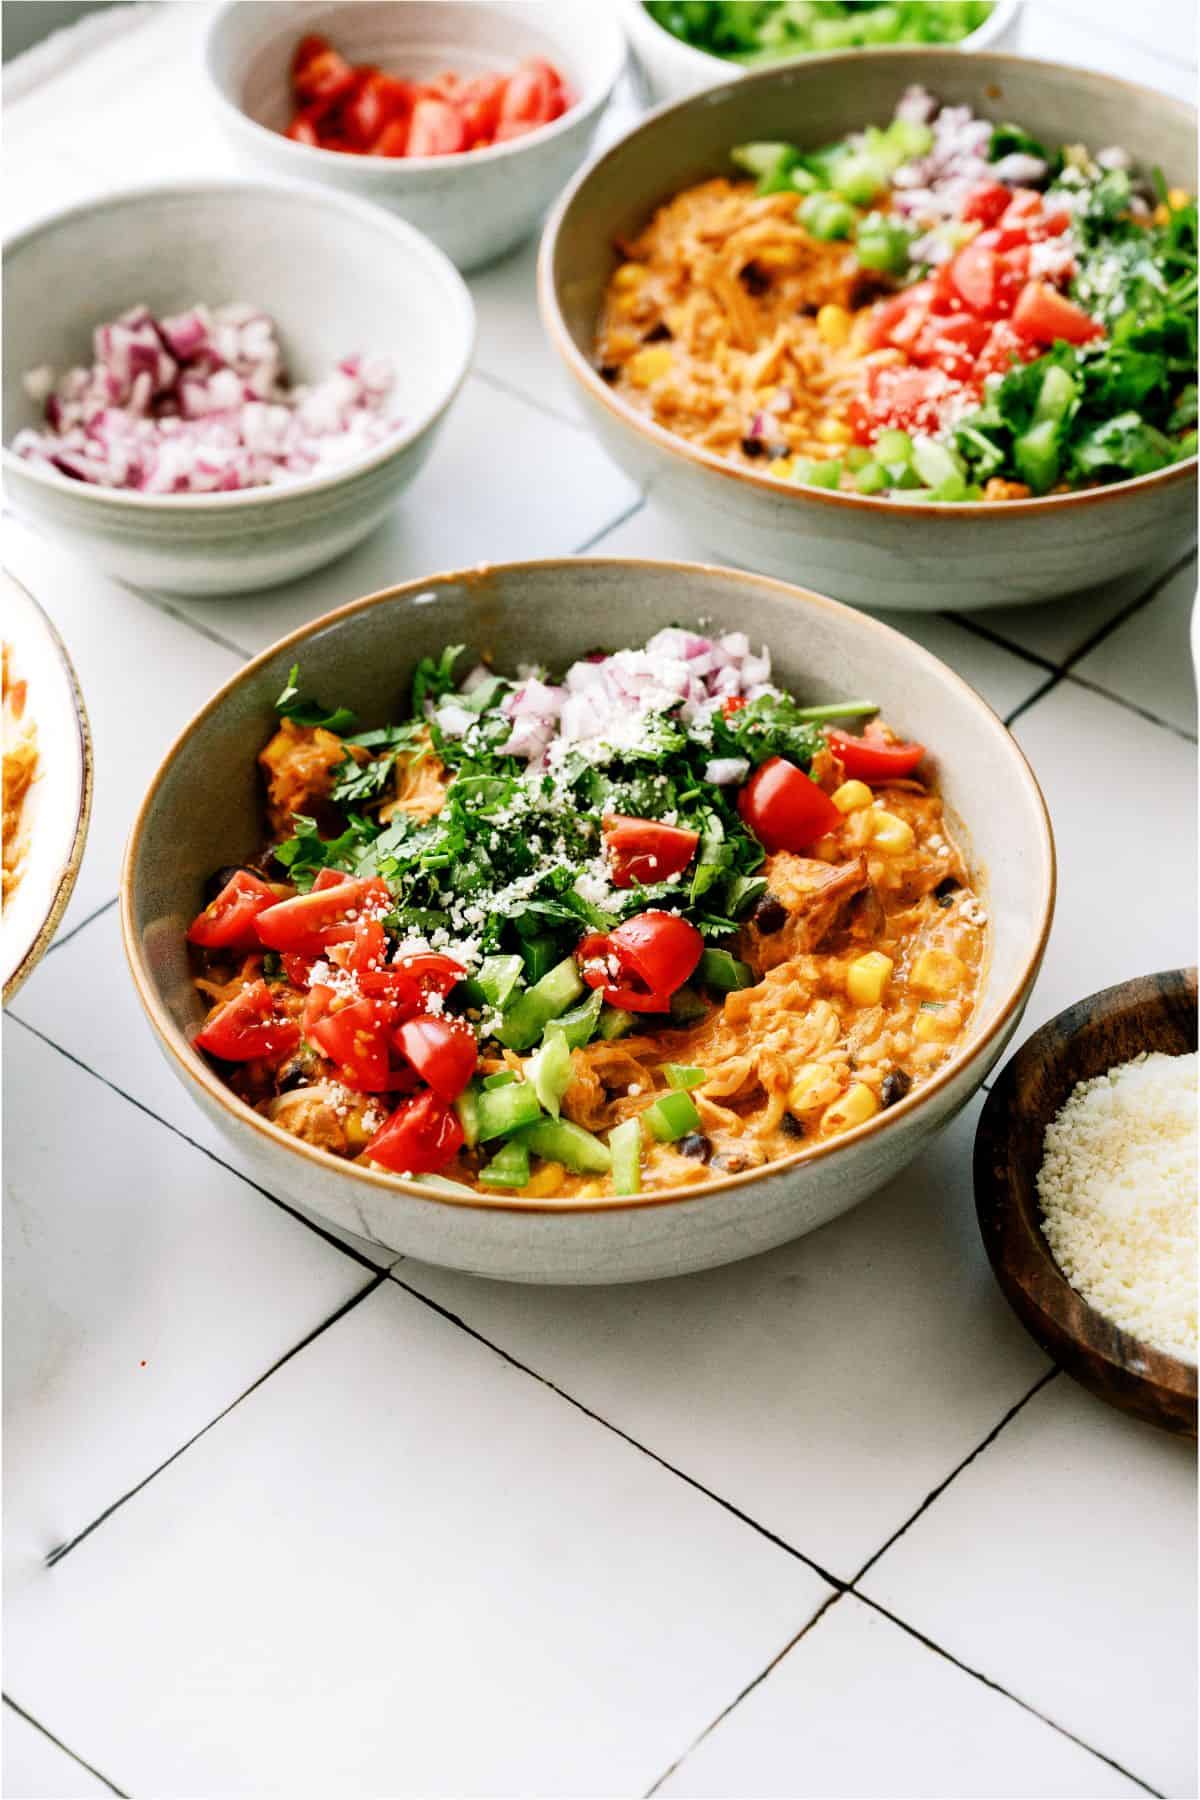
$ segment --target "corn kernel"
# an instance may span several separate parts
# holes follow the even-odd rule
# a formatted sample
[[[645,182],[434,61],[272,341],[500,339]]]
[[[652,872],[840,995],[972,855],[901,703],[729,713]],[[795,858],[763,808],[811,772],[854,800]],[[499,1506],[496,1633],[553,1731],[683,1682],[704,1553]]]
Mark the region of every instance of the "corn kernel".
[[[872,324],[869,310],[865,309],[854,315],[849,337],[849,348],[856,355],[860,355],[870,347]]]
[[[647,272],[645,266],[636,262],[626,262],[617,269],[612,278],[612,286],[618,292],[628,292],[638,286]]]
[[[373,1134],[364,1124],[362,1108],[354,1108],[342,1121],[344,1134],[348,1148],[356,1153],[364,1148]]]
[[[943,996],[956,993],[966,976],[965,964],[956,954],[935,949],[927,949],[917,957],[909,977],[909,985],[917,990],[934,995]]]
[[[863,1007],[879,1005],[895,964],[892,959],[882,952],[876,951],[863,955],[850,964],[846,972],[846,989],[848,997],[855,1005]]]
[[[788,457],[782,457],[773,461],[770,466],[770,473],[775,477],[781,479],[789,479],[793,473],[794,465],[792,458]]]
[[[672,350],[665,346],[656,345],[642,348],[630,358],[627,367],[632,380],[638,387],[647,387],[671,371],[673,364]]]
[[[820,443],[844,445],[851,443],[852,435],[850,428],[844,421],[836,419],[823,419],[817,425],[815,434]]]
[[[834,805],[844,814],[861,810],[869,806],[873,800],[873,792],[867,784],[857,779],[852,779],[841,784],[831,796]]]
[[[850,1087],[842,1098],[826,1110],[821,1121],[822,1134],[831,1134],[848,1130],[865,1122],[880,1109],[880,1102],[873,1090],[864,1083],[857,1082]]]
[[[834,348],[843,347],[849,339],[851,327],[851,316],[845,307],[832,303],[827,303],[819,308],[816,317],[817,331],[824,343]]]
[[[544,1197],[560,1193],[565,1175],[564,1165],[557,1162],[549,1162],[542,1165],[530,1178],[521,1192],[524,1197]]]
[[[1170,208],[1166,203],[1160,202],[1155,208],[1152,215],[1152,222],[1158,226],[1163,226],[1169,223],[1170,215]]]
[[[1179,210],[1188,204],[1190,197],[1187,190],[1175,187],[1168,190],[1167,203],[1172,210]]]
[[[956,1036],[959,1026],[957,1014],[948,1020],[941,1012],[923,1010],[919,1012],[913,1028],[915,1038],[922,1043],[943,1042]]]
[[[809,1063],[800,1065],[793,1078],[788,1092],[787,1105],[790,1112],[800,1114],[825,1107],[837,1097],[840,1085],[836,1071],[827,1065],[819,1063]]]
[[[872,825],[871,839],[879,849],[889,854],[901,854],[911,849],[915,841],[913,830],[906,821],[885,810],[879,810]]]

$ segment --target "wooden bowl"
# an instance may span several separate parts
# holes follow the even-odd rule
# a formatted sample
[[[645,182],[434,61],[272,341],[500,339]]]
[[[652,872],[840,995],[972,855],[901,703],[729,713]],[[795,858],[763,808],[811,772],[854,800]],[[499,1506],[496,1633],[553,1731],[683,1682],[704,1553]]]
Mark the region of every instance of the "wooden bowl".
[[[1180,1055],[1197,1049],[1197,971],[1193,968],[1163,972],[1117,985],[1072,1006],[1040,1028],[1002,1071],[982,1113],[975,1140],[974,1179],[977,1211],[984,1244],[1001,1289],[1026,1328],[1056,1362],[1101,1399],[1152,1424],[1194,1438],[1197,1434],[1197,1368],[1131,1337],[1088,1304],[1061,1272],[1041,1231],[1035,1179],[1042,1160],[1045,1130],[1078,1082],[1094,1077],[1148,1050]]]

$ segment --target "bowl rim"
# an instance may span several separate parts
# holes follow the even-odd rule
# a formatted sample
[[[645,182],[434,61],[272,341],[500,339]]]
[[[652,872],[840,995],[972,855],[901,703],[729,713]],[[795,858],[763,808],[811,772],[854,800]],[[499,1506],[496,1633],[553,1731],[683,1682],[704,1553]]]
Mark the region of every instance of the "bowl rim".
[[[794,584],[751,572],[677,559],[561,556],[486,563],[395,584],[343,605],[290,632],[238,669],[195,714],[168,748],[150,782],[130,830],[120,874],[120,914],[124,951],[141,1003],[163,1047],[185,1080],[197,1080],[209,1098],[268,1142],[307,1161],[333,1178],[364,1180],[382,1191],[486,1213],[573,1215],[624,1212],[703,1201],[804,1164],[816,1164],[850,1144],[860,1144],[900,1118],[911,1118],[982,1056],[1019,1015],[1042,960],[1054,913],[1057,883],[1056,849],[1046,802],[1025,753],[987,702],[942,660],[878,618]],[[140,945],[134,915],[134,881],[150,810],[175,758],[196,729],[222,707],[230,694],[283,652],[292,657],[309,638],[395,599],[453,585],[473,587],[496,576],[582,567],[619,569],[635,576],[643,569],[668,569],[686,576],[719,575],[734,593],[745,584],[854,622],[854,629],[901,641],[907,653],[956,687],[977,712],[1024,787],[1038,825],[1040,855],[1031,944],[1019,972],[999,1000],[998,1010],[985,1034],[960,1048],[931,1080],[891,1108],[838,1137],[754,1169],[674,1189],[608,1199],[495,1197],[463,1186],[462,1198],[417,1181],[342,1161],[290,1135],[236,1097],[195,1050],[161,1002]]]
[[[700,73],[712,65],[736,71],[740,66],[714,52],[703,50],[678,38],[648,12],[643,0],[618,0],[621,12],[630,22],[628,28],[633,36],[635,51],[638,27],[632,23],[635,18],[644,22],[650,36],[669,39],[680,55],[681,64],[686,61]],[[987,47],[1008,27],[1017,12],[1019,0],[993,0],[993,11],[985,20],[962,38],[946,44],[922,46],[914,42],[888,46],[850,46],[847,54],[873,48],[934,48],[944,50],[972,50]],[[781,57],[771,68],[839,52],[799,51],[792,57]]]
[[[826,75],[832,87],[865,57],[882,60],[914,57],[934,67],[961,54],[956,46],[894,45],[806,56],[739,76],[653,108],[602,153],[585,164],[566,186],[548,217],[539,244],[536,281],[539,310],[545,334],[570,373],[591,401],[607,408],[619,424],[678,459],[774,499],[780,504],[819,505],[852,514],[965,520],[973,525],[1111,504],[1116,496],[1168,487],[1196,477],[1198,454],[1153,472],[1090,489],[1006,501],[914,502],[783,482],[717,455],[666,429],[617,396],[574,343],[563,316],[553,269],[560,233],[570,210],[588,181],[637,136],[652,131],[664,116],[701,105],[711,106],[718,97],[804,70]],[[1120,77],[1008,52],[988,50],[985,59],[1016,69],[1034,68],[1135,94],[1177,114],[1195,136],[1197,109],[1185,101]]]
[[[366,180],[387,187],[401,170],[418,175],[423,172],[502,163],[533,145],[550,142],[592,118],[607,102],[624,66],[627,48],[624,33],[613,12],[593,2],[587,9],[588,19],[602,21],[599,30],[608,35],[609,54],[606,69],[590,95],[582,95],[557,119],[509,141],[457,155],[390,158],[361,153],[350,159]],[[210,94],[229,121],[294,158],[297,178],[306,172],[311,181],[323,169],[345,169],[348,158],[342,153],[299,143],[255,120],[227,93],[213,66],[216,39],[229,17],[244,0],[222,0],[209,19],[201,47],[201,60]],[[457,4],[492,12],[489,0],[457,0]]]
[[[441,301],[457,307],[459,347],[447,378],[432,402],[412,421],[406,421],[383,442],[325,475],[229,492],[153,494],[66,481],[56,473],[17,455],[6,442],[0,449],[0,459],[8,473],[34,482],[56,495],[72,495],[134,516],[147,513],[184,516],[230,512],[278,505],[328,492],[381,467],[421,438],[446,413],[471,369],[477,340],[477,320],[470,290],[452,261],[418,228],[364,199],[318,183],[231,175],[157,182],[123,187],[95,200],[73,204],[44,216],[2,242],[5,265],[34,242],[78,220],[165,198],[189,199],[233,192],[254,194],[265,201],[283,196],[311,205],[321,204],[393,238],[398,247],[406,248],[441,284]]]
[[[94,755],[90,726],[78,676],[60,633],[36,598],[7,566],[3,574],[17,587],[40,626],[60,666],[73,706],[75,733],[69,752],[78,769],[78,804],[74,829],[44,916],[12,968],[6,972],[3,987],[3,1005],[10,1005],[49,947],[72,895],[82,860],[90,818],[94,780]]]
[[[1188,965],[1133,977],[1097,991],[1065,1007],[1043,1022],[1018,1048],[995,1080],[977,1123],[971,1160],[977,1224],[997,1284],[1028,1332],[1035,1336],[1022,1313],[1009,1298],[1009,1285],[1019,1288],[1029,1306],[1068,1347],[1095,1358],[1146,1392],[1165,1392],[1194,1402],[1197,1389],[1197,1364],[1146,1342],[1102,1313],[1068,1280],[1045,1237],[1038,1214],[1035,1188],[1033,1197],[1035,1236],[1040,1252],[1038,1266],[1052,1278],[1049,1304],[1034,1294],[1002,1254],[1002,1217],[1014,1208],[1011,1187],[996,1180],[989,1157],[1004,1126],[1021,1070],[1031,1063],[1043,1063],[1045,1045],[1056,1043],[1067,1024],[1071,1029],[1048,1062],[1058,1068],[1084,1021],[1094,1022],[1150,1000],[1152,983],[1167,983],[1181,999],[1195,995],[1197,967]],[[1061,1308],[1066,1302],[1082,1308],[1090,1328],[1088,1338],[1077,1337],[1069,1328]],[[1132,1359],[1117,1353],[1126,1344],[1158,1367],[1158,1378],[1138,1371]]]

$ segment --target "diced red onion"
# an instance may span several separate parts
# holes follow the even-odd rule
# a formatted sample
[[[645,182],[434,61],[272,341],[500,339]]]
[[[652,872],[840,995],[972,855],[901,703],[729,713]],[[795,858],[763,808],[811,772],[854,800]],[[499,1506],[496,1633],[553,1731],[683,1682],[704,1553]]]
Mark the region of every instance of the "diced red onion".
[[[748,759],[740,757],[712,758],[706,764],[704,775],[706,781],[717,786],[735,785],[743,781],[749,772],[750,766]]]

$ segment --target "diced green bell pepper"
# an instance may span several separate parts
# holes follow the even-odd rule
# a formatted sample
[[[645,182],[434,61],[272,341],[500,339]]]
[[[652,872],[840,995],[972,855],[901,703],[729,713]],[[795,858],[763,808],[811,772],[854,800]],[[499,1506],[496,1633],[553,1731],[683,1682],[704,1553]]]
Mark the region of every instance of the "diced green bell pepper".
[[[797,483],[832,489],[838,488],[842,467],[841,459],[814,459],[798,457],[793,462],[791,479]]]
[[[538,1041],[550,1020],[559,1016],[575,1003],[586,991],[573,956],[568,956],[558,963],[536,982],[518,995],[505,1013],[496,1035],[499,1043],[519,1051],[529,1049]]]
[[[523,958],[515,955],[489,955],[482,962],[474,978],[475,984],[481,992],[485,1001],[493,1007],[502,1008],[509,1000],[521,979],[524,971]]]
[[[1019,474],[1035,493],[1044,493],[1052,486],[1058,475],[1060,463],[1059,445],[1060,425],[1058,420],[1046,419],[1032,427],[1015,441],[1013,447],[1013,460]]]
[[[533,1086],[527,1082],[515,1082],[499,1088],[485,1089],[479,1094],[478,1109],[478,1141],[485,1142],[497,1137],[507,1136],[539,1119],[542,1115],[542,1109]]]
[[[792,185],[791,176],[798,161],[798,152],[794,145],[782,142],[752,142],[731,148],[730,157],[736,167],[754,176],[758,183],[757,194],[764,195],[787,189]]]
[[[873,446],[875,459],[882,465],[893,463],[911,463],[913,455],[913,441],[909,434],[896,428],[887,428],[879,432]]]
[[[528,1184],[530,1176],[529,1149],[522,1144],[510,1141],[505,1143],[495,1157],[479,1171],[478,1178],[483,1185],[505,1188],[521,1188]]]
[[[855,240],[855,254],[860,265],[869,270],[900,275],[908,268],[912,234],[907,227],[882,214],[873,212],[859,224]]]
[[[478,1111],[480,1089],[473,1081],[458,1097],[454,1104],[463,1131],[465,1147],[474,1148],[479,1140],[479,1118]]]
[[[593,991],[585,1001],[549,1022],[545,1029],[546,1041],[552,1035],[562,1035],[570,1049],[579,1048],[586,1044],[595,1034],[600,1021],[603,1007],[603,996],[599,989]]]
[[[914,438],[912,449],[913,464],[923,483],[934,490],[957,479],[965,488],[965,476],[961,461],[949,448],[935,439],[925,436]]]
[[[697,970],[697,977],[703,985],[717,992],[730,992],[753,985],[755,981],[753,969],[723,949],[709,948],[703,951]]]
[[[574,1173],[606,1173],[611,1166],[611,1155],[607,1145],[594,1135],[568,1120],[543,1117],[519,1131],[519,1142],[545,1159],[558,1161]]]
[[[844,200],[827,193],[814,193],[803,201],[797,211],[797,219],[814,238],[824,241],[849,238],[854,229],[856,217],[853,207]]]
[[[527,1065],[527,1079],[531,1082],[538,1100],[547,1112],[557,1118],[559,1114],[561,1101],[572,1077],[571,1051],[562,1033],[554,1033],[548,1028],[542,1047]]]
[[[486,1090],[496,1089],[513,1084],[520,1079],[514,1070],[505,1068],[483,1078],[482,1087]]]
[[[682,986],[671,996],[669,1006],[670,1018],[675,1025],[684,1025],[696,1022],[709,1014],[709,1005],[689,986]]]
[[[707,1078],[706,1070],[698,1066],[667,1063],[662,1066],[664,1075],[671,1088],[687,1091],[702,1084]]]
[[[1035,406],[1032,423],[1036,425],[1049,420],[1057,422],[1065,418],[1077,396],[1078,390],[1076,383],[1064,368],[1052,363],[1044,375]]]
[[[870,461],[858,470],[855,477],[855,487],[858,492],[867,495],[879,493],[888,487],[888,479],[885,470],[876,462]]]
[[[623,1009],[603,1005],[599,1020],[598,1035],[603,1041],[611,1041],[627,1033],[636,1023],[635,1015]]]
[[[638,1119],[634,1116],[613,1127],[608,1135],[611,1158],[612,1187],[614,1195],[625,1196],[637,1194],[641,1186],[641,1129]]]
[[[523,946],[523,958],[525,978],[528,984],[534,985],[554,967],[559,957],[559,947],[555,938],[548,934],[537,934],[525,940]]]
[[[661,1142],[673,1142],[699,1128],[701,1122],[699,1114],[689,1094],[681,1090],[674,1090],[657,1098],[640,1116],[642,1126]]]

